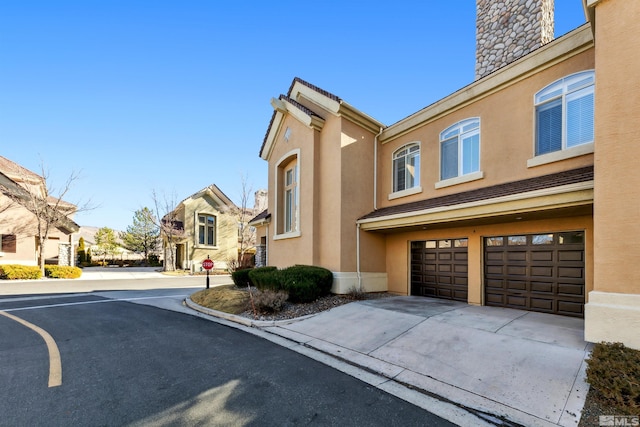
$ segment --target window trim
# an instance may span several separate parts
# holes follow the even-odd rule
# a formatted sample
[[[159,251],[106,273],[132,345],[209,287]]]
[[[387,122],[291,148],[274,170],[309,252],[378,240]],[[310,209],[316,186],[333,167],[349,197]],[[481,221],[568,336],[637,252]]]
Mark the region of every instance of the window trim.
[[[197,248],[218,248],[218,215],[210,213],[203,211],[201,212],[197,211],[193,213],[195,213],[194,230],[194,246]],[[207,244],[206,241],[208,236],[208,232],[207,217],[213,217],[214,219],[213,231],[214,235],[214,244]],[[205,243],[200,243],[200,216],[205,218],[204,228],[205,226]]]
[[[484,175],[481,166],[481,149],[482,145],[481,136],[481,117],[471,117],[457,122],[444,129],[439,135],[439,174],[440,180],[434,184],[436,189],[484,178]],[[443,157],[442,143],[455,138],[457,139],[457,175],[453,177],[443,179]],[[464,134],[470,137],[478,134],[478,139],[477,170],[465,173],[463,173],[464,161],[464,144],[462,144],[463,139],[460,137]],[[473,124],[477,121],[477,126],[463,132],[464,128]]]
[[[533,97],[533,157],[527,161],[527,167],[533,167],[562,160],[587,154],[594,152],[595,131],[592,141],[584,142],[577,145],[567,146],[567,98],[576,93],[590,88],[590,92],[595,98],[595,70],[591,69],[570,74],[558,79],[547,85],[535,93]],[[537,154],[538,150],[538,107],[560,100],[562,109],[561,124],[561,148],[547,153]],[[591,82],[569,89],[571,85],[590,78]],[[562,91],[554,95],[553,92]],[[587,94],[582,97],[590,95]]]
[[[405,144],[394,150],[391,156],[391,192],[388,196],[388,200],[391,200],[423,192],[420,184],[421,176],[420,170],[421,166],[421,141],[413,141]],[[417,156],[418,164],[416,169],[417,171],[417,178],[414,177],[414,185],[411,187],[406,187],[401,190],[396,190],[396,172],[395,168],[396,154],[404,150],[409,150],[414,147],[417,147]],[[409,151],[404,156],[405,158],[409,157],[410,152]],[[406,176],[405,178],[405,185],[406,183]]]
[[[275,188],[274,233],[273,240],[277,240],[300,237],[301,233],[300,214],[300,179],[301,149],[294,149],[284,154],[276,163],[274,180],[276,189]],[[280,215],[284,215],[284,206],[279,206],[285,201],[280,199],[284,196],[285,184],[285,175],[286,171],[283,167],[294,161],[296,162],[296,176],[297,202],[295,207],[296,229],[288,232],[284,232],[285,223],[284,225],[285,218],[280,218]],[[283,175],[281,180],[279,175]]]

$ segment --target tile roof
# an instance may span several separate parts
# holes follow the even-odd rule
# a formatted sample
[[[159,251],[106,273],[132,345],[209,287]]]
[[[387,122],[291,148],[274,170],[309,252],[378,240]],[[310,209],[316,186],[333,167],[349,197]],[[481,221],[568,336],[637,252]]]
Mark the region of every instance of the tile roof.
[[[4,174],[11,179],[30,178],[39,181],[43,180],[41,176],[4,157],[0,155],[0,173]]]
[[[249,221],[249,223],[251,223],[265,219],[269,218],[270,216],[268,209],[265,209]]]
[[[293,104],[309,115],[319,117],[319,116],[290,97],[296,83],[299,83],[337,102],[342,102],[342,99],[333,94],[307,82],[299,77],[295,77],[292,82],[286,95],[280,95],[278,99],[285,100]],[[268,126],[258,155],[261,156],[267,142],[268,137],[276,116],[276,112],[274,109]]]
[[[469,191],[412,202],[378,209],[363,216],[359,220],[378,218],[398,214],[416,212],[434,208],[456,205],[490,199],[560,186],[593,180],[594,175],[593,166],[585,167],[537,177],[492,186]]]
[[[340,102],[343,100],[337,96],[310,83],[298,77],[295,77],[291,84],[288,92],[288,96],[290,96],[295,85],[295,83],[299,83],[335,101]]]

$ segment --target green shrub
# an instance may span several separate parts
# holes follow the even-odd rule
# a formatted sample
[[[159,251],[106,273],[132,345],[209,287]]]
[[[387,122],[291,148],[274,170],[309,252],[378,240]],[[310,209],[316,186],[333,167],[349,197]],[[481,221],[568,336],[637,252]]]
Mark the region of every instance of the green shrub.
[[[246,269],[239,269],[234,271],[231,275],[233,281],[236,287],[241,288],[246,288],[251,285],[251,281],[249,277],[249,272],[253,269],[248,268]]]
[[[42,272],[38,266],[31,266],[8,264],[0,265],[0,278],[10,280],[27,280],[40,279],[42,276]]]
[[[152,266],[156,267],[161,265],[159,258],[159,256],[154,254],[149,254],[148,257],[148,262],[150,266]]]
[[[265,267],[261,267],[250,270],[248,274],[251,283],[261,290],[282,290],[280,279],[280,272],[276,267],[269,266]]]
[[[73,279],[78,278],[82,275],[82,270],[77,267],[67,266],[49,265],[45,267],[45,276],[50,278]]]
[[[333,274],[327,269],[321,267],[301,265],[296,265],[280,271],[281,279],[281,285],[289,294],[289,300],[294,303],[301,302],[311,302],[321,297],[329,294],[333,283]]]
[[[603,343],[596,344],[587,362],[587,381],[605,403],[617,407],[622,410],[637,413],[640,406],[640,351],[627,348],[621,343]]]
[[[288,293],[284,291],[265,290],[261,291],[259,290],[253,293],[253,303],[257,311],[264,313],[273,313],[280,312],[284,307],[284,305],[288,298]]]

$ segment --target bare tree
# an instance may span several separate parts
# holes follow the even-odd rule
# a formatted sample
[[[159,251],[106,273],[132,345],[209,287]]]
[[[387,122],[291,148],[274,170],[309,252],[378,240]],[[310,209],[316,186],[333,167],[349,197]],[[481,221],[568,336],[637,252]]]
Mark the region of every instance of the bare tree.
[[[246,174],[242,174],[240,181],[240,193],[239,198],[240,204],[235,210],[239,229],[238,234],[239,245],[238,252],[238,267],[247,267],[246,254],[255,247],[256,241],[256,229],[247,223],[256,215],[255,209],[249,207],[249,202],[254,195],[252,186],[248,182]]]
[[[79,226],[69,217],[76,213],[93,209],[89,201],[80,205],[74,205],[63,200],[73,185],[79,178],[79,174],[73,170],[61,188],[53,188],[48,181],[49,174],[41,163],[41,175],[39,176],[28,170],[20,167],[16,170],[13,179],[3,175],[0,181],[0,190],[11,202],[7,209],[14,207],[19,204],[33,214],[38,242],[38,264],[43,274],[45,262],[46,246],[50,233],[55,227],[72,232],[78,231]]]
[[[152,198],[155,208],[157,221],[157,225],[163,238],[164,252],[164,258],[163,271],[176,271],[176,243],[185,235],[184,224],[178,218],[176,208],[178,204],[176,195],[173,193],[168,197],[165,193],[161,198],[154,189],[152,192]]]

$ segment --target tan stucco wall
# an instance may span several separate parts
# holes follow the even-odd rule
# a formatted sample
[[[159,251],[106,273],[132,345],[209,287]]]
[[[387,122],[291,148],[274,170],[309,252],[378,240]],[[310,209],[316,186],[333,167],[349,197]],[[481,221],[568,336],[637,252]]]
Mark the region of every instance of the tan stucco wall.
[[[319,256],[317,260],[319,265],[334,271],[340,271],[341,254],[345,249],[341,247],[341,225],[343,204],[347,202],[341,198],[341,160],[342,152],[340,144],[341,120],[333,115],[327,115],[325,124],[319,136],[319,143],[315,148],[318,153],[318,158],[316,165],[315,187],[318,192],[318,201],[317,210],[314,214],[318,225],[316,243]]]
[[[341,254],[340,271],[346,271],[355,272],[357,268],[357,231],[356,220],[362,216],[372,211],[374,206],[374,172],[373,167],[375,135],[344,119],[342,128],[341,149],[341,173],[342,177],[340,197],[342,207],[341,236]],[[385,272],[384,263],[385,259],[383,239],[377,239],[373,236],[362,237],[364,233],[360,233],[360,271],[365,272]]]
[[[636,35],[640,33],[640,1],[604,0],[595,3],[596,67],[595,109],[596,113],[595,130],[596,147],[595,156],[594,222],[596,264],[594,274],[594,289],[585,308],[585,338],[590,341],[622,342],[628,347],[640,349],[640,265],[640,253],[633,237],[640,232],[640,199],[638,195],[640,176],[637,160],[640,154],[640,121],[637,116],[640,109],[640,81],[637,77],[640,72],[640,41]]]
[[[285,118],[269,159],[269,165],[268,190],[269,194],[268,211],[273,214],[269,229],[269,264],[274,266],[285,267],[296,264],[314,264],[317,255],[314,247],[315,219],[314,211],[317,198],[314,176],[317,157],[315,150],[315,142],[319,137],[318,132],[306,126],[291,116]],[[298,192],[298,199],[300,216],[299,221],[299,236],[288,238],[284,238],[276,232],[276,225],[280,219],[278,209],[276,205],[282,198],[282,189],[277,187],[278,162],[286,155],[297,150],[300,154],[298,160],[299,173]],[[284,141],[283,134],[288,126],[291,130],[291,136],[289,141]]]
[[[468,265],[469,303],[479,305],[483,304],[483,245],[482,241],[484,237],[514,234],[527,234],[551,232],[585,230],[585,277],[586,293],[593,289],[593,225],[591,216],[578,217],[484,225],[456,227],[408,232],[387,235],[386,240],[388,287],[390,292],[406,295],[410,293],[410,241],[453,238],[468,238]]]
[[[373,209],[373,155],[375,134],[339,116],[324,112],[324,124],[321,131],[310,128],[290,116],[285,117],[272,149],[269,160],[269,210],[273,217],[269,226],[268,263],[282,268],[294,264],[311,264],[328,268],[339,276],[337,280],[347,287],[352,286],[356,277],[357,263],[357,231],[356,220]],[[289,238],[277,235],[278,211],[278,199],[282,197],[277,185],[278,162],[289,153],[299,153],[299,172],[300,234]],[[361,234],[361,271],[366,272],[384,273],[384,240],[381,236]],[[384,279],[377,275],[374,279],[376,288],[387,284]],[[292,131],[288,142],[282,138],[287,127]],[[317,105],[315,111],[323,112]],[[260,232],[266,236],[266,228]]]
[[[560,78],[581,71],[594,69],[594,52],[592,48],[538,73],[516,82],[502,90],[476,101],[472,99],[469,104],[443,117],[437,117],[404,135],[389,141],[381,141],[378,152],[378,206],[385,207],[425,199],[548,174],[593,164],[593,154],[588,154],[573,158],[533,167],[527,167],[527,160],[534,158],[534,94]],[[439,136],[442,131],[457,122],[474,117],[480,117],[480,170],[485,174],[483,179],[437,189],[435,185],[440,179],[440,151]],[[394,151],[406,144],[415,141],[421,142],[420,171],[422,193],[389,200],[388,196],[392,191],[392,156]]]
[[[640,168],[637,163],[640,155],[640,80],[637,76],[640,72],[640,41],[637,36],[640,32],[640,2],[610,0],[599,3],[596,9],[596,46],[597,80],[595,96],[596,102],[595,204],[594,208],[597,264],[596,269],[596,289],[600,291],[640,294],[640,252],[633,236],[640,234],[640,198],[638,194],[640,182]]]

